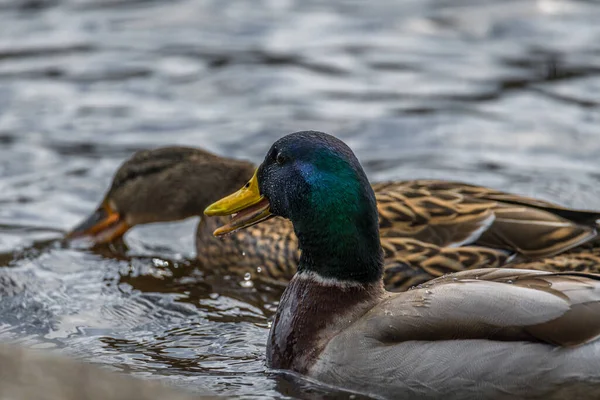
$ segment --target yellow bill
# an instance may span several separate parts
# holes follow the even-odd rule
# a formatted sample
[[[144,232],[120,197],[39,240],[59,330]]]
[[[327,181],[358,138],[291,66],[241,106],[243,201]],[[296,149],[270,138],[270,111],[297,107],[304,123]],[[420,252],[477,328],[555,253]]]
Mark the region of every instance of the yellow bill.
[[[204,213],[208,216],[221,216],[232,215],[232,219],[225,225],[214,231],[214,236],[221,236],[259,223],[273,217],[270,211],[270,203],[260,192],[257,177],[257,171],[246,185],[236,192],[212,204],[205,209]]]

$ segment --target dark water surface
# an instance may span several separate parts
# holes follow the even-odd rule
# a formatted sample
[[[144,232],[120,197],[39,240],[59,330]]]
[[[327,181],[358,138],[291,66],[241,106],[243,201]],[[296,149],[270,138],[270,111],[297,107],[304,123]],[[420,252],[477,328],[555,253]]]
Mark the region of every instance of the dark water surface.
[[[590,209],[600,209],[600,8],[595,1],[528,0],[520,1],[397,0],[343,1],[289,0],[177,0],[0,0],[0,319],[0,338],[69,353],[116,369],[194,389],[235,396],[312,398],[329,392],[274,377],[265,373],[264,354],[268,320],[280,292],[233,277],[219,276],[194,262],[193,232],[197,220],[135,228],[122,245],[94,251],[60,244],[61,236],[96,206],[118,165],[135,150],[174,144],[201,146],[222,154],[259,161],[272,142],[286,132],[314,128],[338,135],[354,149],[373,180],[429,177],[467,181]]]

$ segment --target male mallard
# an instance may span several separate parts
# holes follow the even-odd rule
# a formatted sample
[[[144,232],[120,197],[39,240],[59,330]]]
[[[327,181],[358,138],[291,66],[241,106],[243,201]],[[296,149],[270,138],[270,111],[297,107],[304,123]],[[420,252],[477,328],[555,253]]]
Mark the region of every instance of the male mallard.
[[[260,223],[276,215],[291,220],[302,250],[297,272],[283,293],[272,326],[267,345],[267,364],[271,368],[303,374],[324,383],[387,398],[441,398],[450,399],[495,398],[511,399],[529,397],[548,399],[600,398],[600,276],[580,273],[562,273],[509,269],[481,269],[461,272],[433,280],[419,288],[399,293],[385,292],[382,282],[384,267],[375,195],[360,164],[350,149],[340,140],[320,132],[299,132],[284,137],[273,145],[251,179],[242,189],[208,207],[204,213],[217,216],[236,215],[214,233],[220,235]]]
[[[596,221],[600,214],[566,209],[554,204],[472,185],[432,180],[377,183],[373,185],[378,203],[382,244],[385,253],[386,287],[395,290],[403,290],[443,274],[471,268],[503,266],[509,261],[536,259],[536,268],[557,271],[579,268],[591,272],[599,272],[600,257],[595,248],[581,249],[580,245],[589,242],[596,237]],[[199,149],[179,147],[169,147],[137,153],[120,167],[99,208],[71,232],[70,237],[87,235],[97,243],[109,242],[120,237],[133,226],[146,223],[179,220],[201,214],[207,205],[239,187],[252,175],[255,166],[248,162],[220,157]],[[227,220],[220,218],[203,218],[198,226],[196,243],[198,259],[207,267],[226,267],[229,271],[243,274],[248,272],[259,278],[287,283],[295,272],[298,260],[297,239],[288,220],[278,218],[222,240],[213,238],[212,232]],[[558,261],[548,257],[574,249],[579,253],[575,256],[567,255]],[[584,262],[582,258],[595,260],[592,264]]]

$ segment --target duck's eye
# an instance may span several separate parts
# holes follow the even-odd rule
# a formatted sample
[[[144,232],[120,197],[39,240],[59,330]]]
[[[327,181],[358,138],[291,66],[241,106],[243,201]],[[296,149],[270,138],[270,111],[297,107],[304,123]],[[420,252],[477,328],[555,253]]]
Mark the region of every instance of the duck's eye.
[[[287,157],[280,153],[278,153],[276,157],[276,160],[277,164],[281,165],[285,163],[287,161]]]

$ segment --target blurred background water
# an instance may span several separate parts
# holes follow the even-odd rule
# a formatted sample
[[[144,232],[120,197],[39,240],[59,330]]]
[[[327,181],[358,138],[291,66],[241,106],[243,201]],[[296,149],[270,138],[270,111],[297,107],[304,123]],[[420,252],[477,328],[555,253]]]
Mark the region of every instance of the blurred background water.
[[[118,165],[136,150],[176,144],[202,147],[224,155],[260,161],[272,142],[285,133],[310,128],[338,135],[354,149],[372,180],[427,178],[462,180],[550,200],[576,207],[600,210],[600,4],[591,0],[373,0],[369,1],[277,0],[0,0],[0,339],[54,349],[116,369],[190,388],[231,396],[285,398],[344,397],[339,393],[275,377],[265,372],[264,355],[268,323],[280,292],[275,288],[260,288],[237,277],[218,276],[194,262],[193,232],[197,219],[179,223],[138,227],[126,236],[126,244],[95,251],[61,245],[60,237],[97,205]]]

